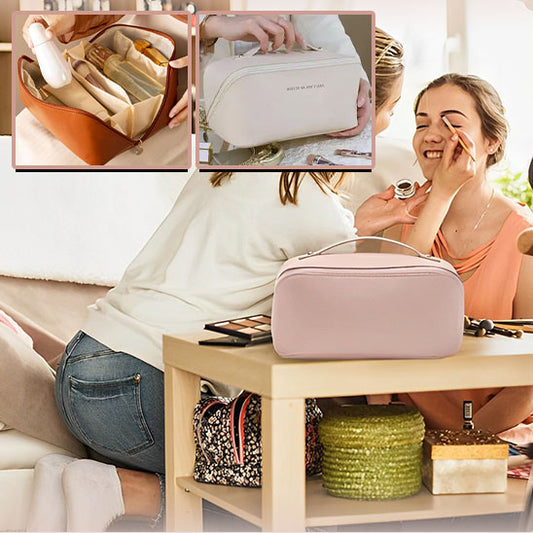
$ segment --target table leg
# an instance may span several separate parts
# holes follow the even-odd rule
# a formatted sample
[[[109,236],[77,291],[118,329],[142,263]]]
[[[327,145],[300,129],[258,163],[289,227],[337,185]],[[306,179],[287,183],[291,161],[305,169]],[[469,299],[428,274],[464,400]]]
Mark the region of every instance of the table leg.
[[[305,401],[301,399],[273,399],[262,397],[262,515],[264,531],[305,531],[305,526],[305,421]]]
[[[194,408],[200,396],[200,377],[167,365],[165,369],[165,427],[166,469],[166,531],[202,531],[202,498],[189,493],[177,486],[176,479],[180,477],[191,476],[193,472],[195,447],[193,434],[192,421]]]

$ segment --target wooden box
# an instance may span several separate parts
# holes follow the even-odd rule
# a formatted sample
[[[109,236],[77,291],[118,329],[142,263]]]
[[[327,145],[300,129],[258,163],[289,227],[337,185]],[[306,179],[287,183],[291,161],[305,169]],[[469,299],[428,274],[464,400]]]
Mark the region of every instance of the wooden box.
[[[508,443],[490,433],[479,430],[427,430],[423,445],[423,467],[422,472],[423,482],[433,494],[491,493],[505,492],[507,484]]]

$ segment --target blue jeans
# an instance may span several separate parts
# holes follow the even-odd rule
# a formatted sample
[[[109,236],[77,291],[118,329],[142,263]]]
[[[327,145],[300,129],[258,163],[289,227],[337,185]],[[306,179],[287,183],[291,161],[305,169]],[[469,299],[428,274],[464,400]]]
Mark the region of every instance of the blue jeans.
[[[163,372],[124,352],[115,352],[80,330],[67,346],[59,366],[56,379],[56,402],[61,415],[74,436],[88,447],[117,465],[161,474],[165,473],[164,430],[164,376]]]

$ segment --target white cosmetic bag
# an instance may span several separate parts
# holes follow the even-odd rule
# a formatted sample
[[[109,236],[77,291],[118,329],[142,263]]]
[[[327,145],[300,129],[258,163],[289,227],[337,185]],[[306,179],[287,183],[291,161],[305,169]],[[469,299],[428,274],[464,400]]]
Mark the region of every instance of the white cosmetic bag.
[[[231,144],[241,147],[256,146],[272,142],[338,131],[355,127],[357,123],[357,111],[356,102],[360,78],[363,72],[359,59],[354,56],[342,55],[314,48],[270,51],[261,54],[258,47],[243,54],[213,61],[205,69],[203,83],[207,121],[211,129],[219,136]]]

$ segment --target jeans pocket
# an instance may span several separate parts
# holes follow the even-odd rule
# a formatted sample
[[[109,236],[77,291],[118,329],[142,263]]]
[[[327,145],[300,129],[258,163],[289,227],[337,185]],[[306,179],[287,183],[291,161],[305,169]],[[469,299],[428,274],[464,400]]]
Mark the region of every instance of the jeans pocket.
[[[141,375],[137,374],[125,378],[106,381],[100,380],[83,380],[70,376],[68,391],[69,399],[67,409],[71,423],[75,424],[81,438],[89,446],[98,451],[99,447],[111,451],[133,455],[152,445],[155,442],[146,422],[142,409],[140,393]]]

